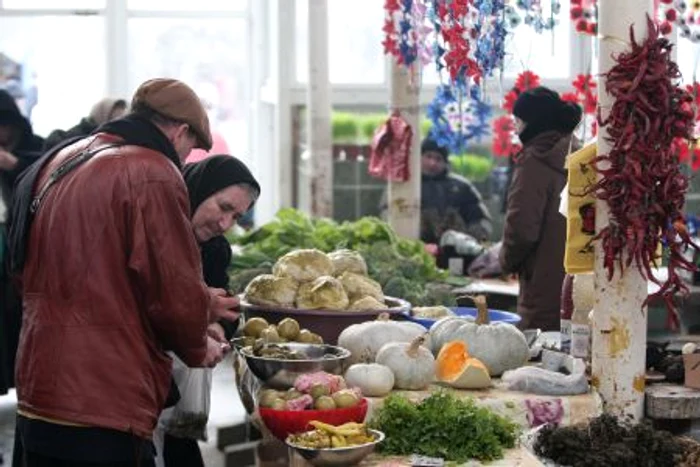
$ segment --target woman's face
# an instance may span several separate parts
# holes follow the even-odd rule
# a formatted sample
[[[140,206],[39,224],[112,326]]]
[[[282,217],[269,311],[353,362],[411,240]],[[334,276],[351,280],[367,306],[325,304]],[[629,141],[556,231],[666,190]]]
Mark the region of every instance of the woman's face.
[[[525,129],[527,123],[523,120],[517,117],[514,117],[514,125],[516,134],[520,135]]]
[[[247,189],[239,185],[233,185],[216,192],[199,205],[195,211],[192,219],[193,229],[196,237],[199,243],[203,243],[214,237],[222,234],[231,228],[234,224],[248,209],[252,201],[249,193]]]

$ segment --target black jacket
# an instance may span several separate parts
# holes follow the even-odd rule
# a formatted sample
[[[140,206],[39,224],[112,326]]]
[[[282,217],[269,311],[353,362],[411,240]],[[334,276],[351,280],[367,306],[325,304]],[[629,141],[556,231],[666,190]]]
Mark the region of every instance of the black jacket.
[[[11,209],[14,183],[19,174],[40,157],[43,143],[43,139],[33,134],[30,123],[21,113],[12,96],[4,90],[0,90],[0,124],[13,126],[19,130],[20,136],[17,146],[10,151],[18,160],[17,165],[11,170],[0,170],[0,196],[6,207],[8,216]],[[14,366],[17,343],[21,321],[21,302],[20,295],[10,281],[5,263],[0,268],[0,395],[6,393],[8,389],[14,386]],[[0,241],[4,241],[5,231],[5,226],[0,224]],[[6,251],[4,258],[9,257]]]
[[[60,143],[70,138],[87,136],[94,132],[98,127],[98,125],[88,118],[83,118],[77,125],[67,130],[58,129],[51,132],[45,140],[43,147],[44,152],[48,150]]]

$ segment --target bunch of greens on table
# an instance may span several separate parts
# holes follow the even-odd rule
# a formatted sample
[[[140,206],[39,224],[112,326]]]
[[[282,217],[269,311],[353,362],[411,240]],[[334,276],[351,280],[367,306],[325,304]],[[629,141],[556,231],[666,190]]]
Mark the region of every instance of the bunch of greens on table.
[[[448,272],[437,268],[434,258],[426,252],[422,242],[399,237],[388,224],[377,218],[365,217],[356,221],[339,223],[327,218],[312,218],[290,207],[278,212],[276,219],[244,235],[228,237],[231,243],[240,247],[240,251],[234,255],[231,267],[231,292],[240,293],[254,276],[269,272],[278,258],[295,249],[312,248],[327,252],[345,248],[358,251],[367,263],[369,275],[380,283],[386,295],[405,298],[415,306],[426,305],[436,305],[455,306],[455,300],[448,283],[456,279],[448,277]],[[458,282],[453,285],[464,285]]]
[[[377,448],[385,454],[406,456],[416,454],[462,463],[472,459],[488,461],[502,458],[504,449],[515,447],[519,429],[516,424],[484,407],[479,407],[470,399],[462,399],[443,391],[434,393],[419,403],[414,403],[399,394],[392,394],[386,398],[382,407],[378,410],[371,423],[372,427],[384,432],[386,438]]]

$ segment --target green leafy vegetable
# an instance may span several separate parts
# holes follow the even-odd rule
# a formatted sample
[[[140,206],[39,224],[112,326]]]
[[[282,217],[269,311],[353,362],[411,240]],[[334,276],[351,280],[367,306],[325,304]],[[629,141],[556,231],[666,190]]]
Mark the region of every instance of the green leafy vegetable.
[[[404,455],[418,454],[463,463],[473,458],[484,462],[502,458],[504,448],[514,448],[519,429],[515,423],[494,413],[487,408],[479,407],[470,399],[462,399],[446,392],[436,392],[417,404],[398,394],[393,394],[387,397],[371,422],[373,427],[384,432],[387,439],[377,447],[385,454]]]
[[[343,248],[355,249],[365,258],[370,276],[381,284],[386,294],[406,299],[416,306],[437,305],[456,306],[453,294],[448,294],[427,285],[432,282],[444,282],[448,277],[448,272],[437,268],[434,258],[426,252],[422,242],[399,237],[388,224],[377,218],[365,217],[353,222],[338,223],[328,218],[311,218],[298,210],[287,208],[279,211],[276,219],[245,235],[229,237],[229,241],[241,248],[240,254],[234,255],[231,267],[231,275],[247,269],[270,268],[278,258],[293,250],[303,248],[314,248],[328,253]],[[386,289],[387,284],[397,277],[399,282]],[[237,280],[237,287],[241,287],[241,281]]]

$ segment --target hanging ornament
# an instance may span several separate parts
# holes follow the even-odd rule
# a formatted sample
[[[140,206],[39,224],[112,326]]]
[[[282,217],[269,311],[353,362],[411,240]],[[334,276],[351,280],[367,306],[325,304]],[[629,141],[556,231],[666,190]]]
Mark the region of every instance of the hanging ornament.
[[[444,84],[438,86],[435,96],[427,110],[427,115],[431,123],[430,137],[436,141],[440,146],[447,147],[451,153],[458,154],[464,153],[470,141],[479,140],[489,133],[489,118],[491,111],[491,107],[482,100],[480,89],[474,86],[468,89],[464,83],[454,83],[450,85]]]
[[[571,0],[570,11],[570,17],[575,26],[576,31],[582,34],[593,35],[597,35],[597,29],[598,11],[597,0]]]
[[[452,83],[473,81],[478,84],[482,75],[482,71],[474,56],[475,48],[471,42],[476,37],[474,29],[470,28],[470,9],[473,0],[433,0],[433,6],[435,13],[434,22],[438,37],[438,48],[436,55],[439,70],[447,68]]]
[[[673,24],[677,25],[679,37],[689,40],[694,43],[700,43],[700,1],[696,0],[687,1],[685,0],[659,0],[658,11],[657,16],[661,31],[665,36],[671,33]]]
[[[561,11],[561,2],[558,0],[509,0],[508,4],[505,8],[505,20],[507,25],[511,30],[517,28],[521,23],[532,27],[538,33],[553,29],[558,23],[558,17]]]
[[[492,75],[494,70],[502,69],[505,55],[506,24],[504,15],[505,5],[504,0],[474,0],[471,17],[473,21],[471,25],[475,39],[475,58],[481,70],[481,74],[487,77]]]
[[[429,40],[427,36],[430,32],[430,28],[426,29],[425,20],[426,7],[425,0],[385,0],[384,6],[385,12],[385,19],[383,27],[384,36],[383,45],[385,54],[394,56],[398,64],[410,67],[420,57],[421,63],[430,62],[429,48],[427,44]]]

